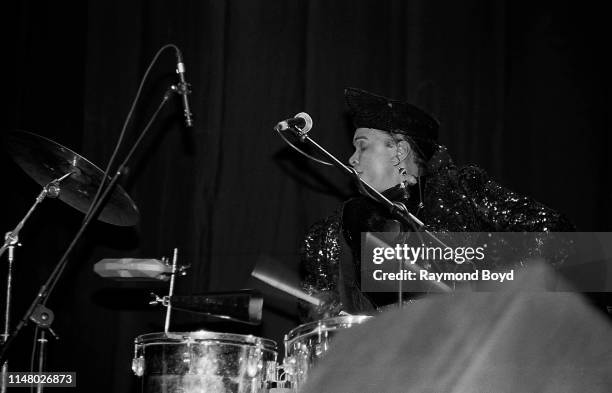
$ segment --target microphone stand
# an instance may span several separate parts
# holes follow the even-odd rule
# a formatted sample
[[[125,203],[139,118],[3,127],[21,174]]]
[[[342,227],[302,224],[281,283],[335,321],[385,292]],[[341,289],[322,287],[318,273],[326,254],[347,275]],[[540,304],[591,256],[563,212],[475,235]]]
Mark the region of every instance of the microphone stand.
[[[90,215],[86,217],[77,233],[48,278],[40,288],[35,298],[17,325],[14,331],[5,341],[0,352],[0,364],[4,362],[7,356],[8,351],[17,335],[28,322],[30,320],[42,328],[48,330],[55,336],[49,325],[53,318],[53,313],[45,305],[55,285],[59,280],[68,262],[68,257],[78,242],[91,221],[97,214],[125,169],[129,160],[148,131],[153,122],[176,88],[177,87],[169,87],[165,93],[162,100],[123,161],[119,166],[115,174],[102,194],[93,207]]]
[[[350,168],[344,164],[333,155],[307,135],[308,130],[305,132],[297,126],[290,126],[288,129],[292,130],[300,139],[302,142],[306,142],[313,146],[321,153],[333,162],[334,166],[358,180],[358,186],[366,191],[365,194],[376,201],[385,205],[390,212],[401,220],[406,224],[414,228],[415,232],[424,233],[436,243],[443,247],[447,247],[447,245],[439,239],[432,233],[425,228],[425,224],[415,216],[409,212],[405,206],[401,203],[394,203],[375,189],[365,181],[359,177],[356,171],[352,168]],[[276,132],[280,132],[278,124],[275,128]]]
[[[350,168],[344,164],[333,155],[307,135],[311,127],[305,127],[302,129],[295,125],[289,125],[288,128],[304,143],[306,142],[313,146],[322,154],[332,161],[333,165],[350,175],[357,180],[357,184],[362,193],[378,202],[383,204],[393,215],[397,217],[406,224],[411,226],[416,234],[421,239],[421,234],[425,234],[436,243],[445,248],[449,247],[432,233],[425,228],[425,224],[415,216],[411,214],[403,203],[394,203],[375,189],[365,181],[359,177],[356,171],[352,168]],[[398,307],[403,309],[403,290],[402,281],[398,280]],[[398,270],[401,272],[404,261],[399,261]],[[280,134],[281,129],[279,124],[274,129]]]

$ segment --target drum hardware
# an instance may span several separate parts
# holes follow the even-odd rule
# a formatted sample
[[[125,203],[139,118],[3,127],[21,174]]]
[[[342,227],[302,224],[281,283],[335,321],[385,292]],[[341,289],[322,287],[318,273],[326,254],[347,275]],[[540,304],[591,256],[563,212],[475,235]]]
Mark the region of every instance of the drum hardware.
[[[173,254],[172,264],[168,265],[166,258],[162,258],[162,261],[165,261],[167,266],[171,267],[170,268],[170,274],[169,291],[167,296],[161,297],[152,292],[151,295],[154,299],[148,303],[152,305],[160,304],[165,307],[166,307],[166,311],[164,327],[164,332],[168,334],[170,323],[171,313],[172,309],[172,305],[169,300],[173,296],[174,292],[175,281],[177,273],[185,277],[187,267],[179,269],[177,265],[178,259],[178,249],[174,247]]]
[[[69,172],[58,178],[52,180],[43,186],[42,190],[36,198],[34,203],[30,208],[26,214],[13,230],[6,233],[4,243],[0,249],[0,258],[9,246],[15,245],[19,245],[19,234],[26,222],[37,207],[46,197],[55,198],[59,196],[61,191],[60,182],[62,181],[74,173],[75,172]]]
[[[5,135],[7,150],[17,164],[31,177],[41,185],[56,177],[58,173],[71,178],[66,181],[65,190],[59,196],[61,200],[78,210],[85,213],[85,217],[78,231],[48,278],[40,288],[36,296],[12,333],[6,331],[2,338],[2,346],[0,350],[0,364],[2,364],[2,393],[6,390],[6,360],[9,349],[22,328],[30,321],[36,322],[38,318],[32,318],[34,314],[44,306],[60,278],[68,262],[68,257],[93,217],[113,225],[128,226],[134,225],[138,220],[138,209],[129,197],[117,183],[118,179],[127,169],[128,162],[171,95],[176,92],[182,95],[185,106],[185,113],[190,127],[191,120],[186,99],[187,93],[184,72],[180,51],[174,44],[168,44],[159,49],[144,75],[124,124],[114,151],[105,172],[74,152],[46,138],[24,131],[15,131]],[[151,69],[162,52],[169,48],[174,48],[179,56],[180,80],[183,89],[178,91],[175,85],[168,88],[156,109],[111,178],[107,176],[110,172],[143,87]],[[18,242],[14,230],[6,239],[0,255],[9,247],[12,254],[12,246]],[[59,194],[59,188],[53,183],[46,192],[50,194]],[[176,269],[176,263],[171,274],[172,288]],[[166,326],[169,322],[170,309],[168,310]],[[8,329],[8,317],[4,325]],[[7,305],[6,316],[10,314]],[[49,326],[53,318],[48,318]],[[37,389],[42,392],[42,384]],[[43,312],[39,315],[51,315]],[[42,342],[46,342],[43,335]],[[12,269],[12,256],[10,265]]]
[[[174,295],[176,275],[185,276],[190,265],[178,266],[178,251],[175,247],[172,264],[169,264],[165,257],[161,260],[165,267],[161,268],[156,264],[157,260],[153,260],[154,273],[158,279],[166,280],[169,275],[169,286],[168,295],[160,296],[155,293],[150,293],[152,299],[148,304],[153,305],[160,305],[166,308],[165,325],[164,332],[169,332],[171,313],[173,309],[180,311],[202,314],[215,318],[256,325],[261,323],[263,304],[263,298],[259,292],[254,290],[246,290],[226,292],[214,292],[195,295]],[[138,280],[140,277],[127,277],[120,271],[125,270],[126,263],[107,263],[103,270],[99,262],[94,270],[104,277],[113,278],[119,275],[128,280]],[[137,269],[129,271],[129,275],[139,275],[143,273]],[[146,264],[137,264],[139,268],[150,266],[149,259]],[[151,272],[144,272],[148,277]],[[132,268],[134,264],[130,262],[129,264]],[[124,258],[117,261],[125,261]]]
[[[58,172],[64,175],[74,171],[64,182],[59,198],[76,209],[86,213],[84,220],[68,247],[45,282],[41,285],[36,296],[21,319],[0,350],[0,362],[4,361],[15,338],[30,319],[30,317],[38,305],[46,303],[68,262],[68,257],[95,216],[100,220],[114,225],[127,226],[135,224],[138,219],[138,209],[125,192],[117,183],[127,166],[128,162],[144,137],[158,114],[169,98],[172,90],[168,89],[161,102],[149,121],[134,143],[112,178],[107,179],[101,170],[84,158],[70,150],[46,138],[24,131],[10,132],[6,138],[8,152],[19,166],[39,184],[44,184]]]
[[[174,248],[172,266],[171,274],[170,275],[170,280],[168,297],[172,297],[174,293],[174,289],[177,270],[178,250],[177,248]],[[169,302],[166,308],[166,314],[164,331],[167,333],[169,331],[170,319],[172,308],[172,306]]]
[[[9,259],[7,279],[7,293],[5,305],[4,330],[1,341],[5,343],[0,357],[4,357],[10,342],[10,310],[12,286],[12,274],[14,262],[14,245],[19,246],[19,234],[28,219],[38,206],[46,198],[56,198],[85,213],[92,202],[91,190],[98,186],[103,176],[103,172],[93,164],[73,151],[47,138],[26,131],[12,131],[5,136],[6,150],[21,169],[43,187],[34,203],[23,218],[12,231],[7,232],[4,243],[0,249],[0,257],[9,249]],[[137,208],[126,193],[118,186],[110,197],[110,207],[105,208],[98,219],[112,224],[123,225],[128,224],[138,216]],[[43,295],[39,292],[39,296],[17,327],[14,334],[29,320],[37,324],[42,328],[50,329],[51,318],[46,320],[38,318],[37,315],[53,315],[40,312],[42,303],[37,300]],[[7,375],[6,361],[3,365],[3,375]],[[4,377],[2,383],[2,391],[6,389]]]
[[[15,337],[28,322],[42,323],[41,328],[49,330],[51,319],[40,319],[35,315],[44,305],[63,271],[69,254],[76,244],[89,222],[103,203],[108,203],[99,216],[99,220],[118,225],[131,225],[137,221],[139,211],[122,188],[115,185],[120,171],[113,178],[100,199],[93,201],[93,194],[102,181],[103,173],[98,167],[71,150],[51,140],[29,132],[21,131],[11,131],[5,137],[6,149],[16,163],[31,177],[43,187],[34,204],[15,229],[7,234],[4,246],[0,249],[1,253],[12,244],[17,244],[19,232],[36,207],[47,197],[58,198],[81,212],[88,212],[91,205],[91,214],[86,216],[80,229],[49,277],[40,288],[36,297],[11,333],[3,337],[4,344],[0,352],[0,360],[5,360],[8,351]],[[51,315],[46,312],[39,315]]]
[[[184,296],[174,295],[174,285],[177,274],[185,274],[185,269],[178,266],[177,249],[175,249],[172,264],[168,295],[161,297],[152,292],[151,305],[159,304],[166,307],[165,331],[161,333],[150,333],[135,338],[134,356],[132,362],[132,370],[139,380],[142,392],[217,392],[258,393],[266,391],[273,384],[277,384],[277,358],[276,345],[274,341],[257,337],[204,331],[179,333],[169,332],[171,310],[176,310],[204,314],[212,317],[252,324],[260,324],[263,304],[263,298],[259,292],[252,290],[245,290],[233,292],[223,292]]]
[[[151,305],[161,305],[167,308],[163,333],[150,333],[135,338],[134,356],[132,360],[132,371],[139,379],[141,392],[217,392],[228,391],[242,393],[258,393],[266,391],[277,379],[277,361],[276,342],[257,337],[204,331],[179,333],[170,332],[171,311],[176,310],[203,314],[218,318],[252,324],[260,324],[263,304],[263,298],[259,292],[252,290],[245,290],[233,292],[223,292],[184,296],[173,294],[177,275],[185,275],[188,266],[178,266],[178,251],[175,247],[171,266],[166,258],[162,258],[164,265],[171,267],[168,294],[163,297],[151,292]],[[107,262],[96,270],[99,274],[109,278],[120,276],[129,280],[140,277],[126,277],[119,272],[127,266],[134,269],[129,272],[131,276],[142,276],[141,267],[150,265],[151,259],[145,264],[121,259]],[[168,269],[161,269],[154,263],[155,276],[159,279],[167,273]]]
[[[61,190],[60,183],[75,172],[71,171],[45,184],[35,201],[26,214],[13,230],[6,233],[4,243],[0,249],[0,258],[8,249],[8,256],[7,279],[5,303],[4,326],[2,335],[2,344],[6,343],[10,335],[10,317],[12,288],[13,282],[12,277],[15,258],[14,248],[22,245],[19,242],[19,236],[20,232],[31,215],[38,206],[46,198],[55,198],[59,196]],[[6,361],[2,364],[1,385],[0,392],[6,392],[7,385],[8,362]],[[48,327],[41,323],[40,327]],[[39,322],[32,320],[36,323]]]

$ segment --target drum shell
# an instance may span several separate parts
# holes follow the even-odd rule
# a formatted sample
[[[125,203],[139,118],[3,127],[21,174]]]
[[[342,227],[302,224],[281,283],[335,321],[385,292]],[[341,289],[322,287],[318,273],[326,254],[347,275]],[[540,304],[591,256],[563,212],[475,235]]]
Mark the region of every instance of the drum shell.
[[[187,393],[196,392],[201,393],[216,392],[249,393],[259,392],[275,377],[277,356],[276,345],[274,341],[253,336],[203,331],[182,333],[152,333],[139,336],[135,339],[135,355],[133,363],[133,370],[137,376],[141,377],[139,383],[142,393]]]
[[[294,389],[298,389],[305,381],[311,368],[315,366],[320,358],[329,350],[332,339],[338,332],[349,328],[357,324],[363,323],[373,317],[365,315],[352,315],[348,316],[340,316],[321,320],[301,325],[290,331],[285,337],[284,343],[285,347],[285,356],[284,367],[287,372],[289,381]]]

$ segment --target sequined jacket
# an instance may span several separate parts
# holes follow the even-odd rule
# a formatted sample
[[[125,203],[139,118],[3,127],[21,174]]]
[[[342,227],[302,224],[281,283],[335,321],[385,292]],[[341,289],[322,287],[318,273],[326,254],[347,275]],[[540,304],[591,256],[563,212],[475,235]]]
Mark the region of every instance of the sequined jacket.
[[[419,183],[407,191],[398,186],[382,193],[391,200],[403,202],[409,210],[426,224],[426,229],[435,232],[569,232],[574,230],[573,226],[564,216],[534,200],[511,191],[489,178],[485,172],[476,166],[457,167],[453,163],[445,147],[439,146],[426,168],[427,176],[419,179]],[[353,313],[368,312],[381,306],[387,300],[373,299],[360,291],[359,267],[360,259],[358,255],[360,233],[369,231],[380,232],[387,231],[393,217],[380,204],[365,197],[356,197],[345,202],[334,214],[314,224],[305,237],[301,251],[302,288],[308,293],[325,301],[320,307],[314,307],[301,302],[301,320],[314,320],[336,315],[342,311]],[[537,255],[542,242],[537,238],[526,252],[532,255]],[[567,251],[562,249],[555,251],[561,255],[552,256],[552,264],[561,264]]]

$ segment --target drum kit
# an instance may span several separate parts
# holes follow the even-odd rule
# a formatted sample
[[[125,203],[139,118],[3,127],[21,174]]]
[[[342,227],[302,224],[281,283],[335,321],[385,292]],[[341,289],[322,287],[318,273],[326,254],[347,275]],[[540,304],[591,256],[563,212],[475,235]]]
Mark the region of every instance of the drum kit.
[[[314,368],[329,349],[336,334],[355,325],[363,323],[372,317],[364,315],[345,315],[321,320],[301,325],[287,333],[284,340],[285,354],[283,362],[279,363],[276,341],[254,336],[203,331],[177,333],[173,332],[143,334],[135,339],[134,358],[131,366],[134,374],[140,378],[140,385],[142,393],[202,393],[217,392],[252,393],[297,392],[307,379],[309,372]]]
[[[363,315],[345,315],[303,324],[285,334],[283,362],[279,360],[277,343],[272,340],[254,336],[207,331],[170,332],[170,313],[172,308],[250,324],[260,323],[263,298],[255,291],[245,291],[207,294],[194,296],[177,296],[173,294],[176,275],[186,274],[187,266],[178,266],[176,248],[173,260],[104,259],[95,265],[94,270],[100,276],[114,279],[157,280],[169,281],[169,294],[163,297],[156,296],[151,303],[166,306],[165,331],[136,336],[132,369],[138,380],[142,393],[232,392],[236,393],[295,392],[303,385],[312,369],[330,348],[333,337],[339,332],[366,321],[371,317]],[[30,210],[14,229],[7,233],[0,251],[0,257],[8,250],[9,262],[4,318],[3,355],[10,337],[11,278],[14,261],[14,249],[19,241],[19,233],[37,206],[47,197],[56,197],[81,212],[87,213],[104,178],[104,172],[79,154],[47,138],[26,131],[15,131],[5,134],[5,148],[17,164],[43,188]],[[104,222],[121,226],[135,225],[140,214],[135,204],[120,186],[114,186],[97,218]],[[319,300],[260,271],[254,272],[254,277],[295,297],[317,304]],[[42,308],[52,320],[53,313],[44,307],[43,301]],[[4,358],[3,370],[5,374],[9,370]],[[51,320],[42,326],[50,329]],[[27,319],[34,321],[32,313]],[[38,354],[43,356],[42,347]]]

